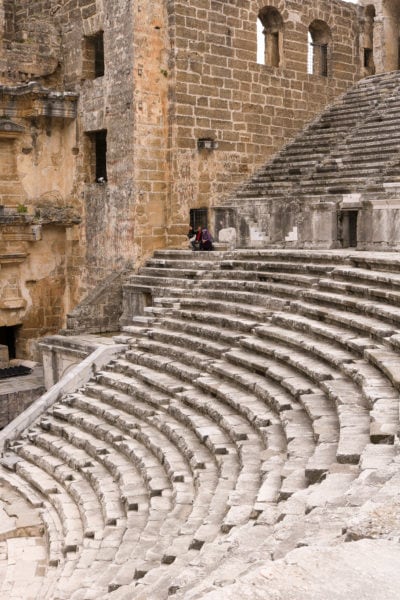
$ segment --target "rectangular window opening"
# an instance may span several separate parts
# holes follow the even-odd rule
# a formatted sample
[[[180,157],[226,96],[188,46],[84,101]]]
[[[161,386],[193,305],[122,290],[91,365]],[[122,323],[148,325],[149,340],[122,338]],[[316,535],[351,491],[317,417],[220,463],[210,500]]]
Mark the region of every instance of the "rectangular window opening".
[[[85,37],[84,41],[83,56],[83,79],[95,79],[104,76],[105,71],[104,54],[104,47],[103,32],[101,31],[94,35]]]
[[[328,44],[324,44],[320,46],[320,62],[321,60],[320,68],[320,72],[321,76],[327,77],[328,75]]]
[[[95,142],[96,164],[96,181],[101,183],[102,179],[107,182],[107,165],[106,161],[107,151],[107,130],[102,130],[95,133]]]
[[[93,132],[86,132],[88,143],[87,151],[88,160],[87,164],[89,176],[89,180],[101,184],[107,182],[107,130],[101,130]]]
[[[371,48],[364,48],[364,68],[369,68],[372,66],[373,62],[372,60],[373,56],[373,52]]]
[[[308,74],[319,74],[320,76],[327,77],[328,75],[328,44],[317,44],[309,41],[308,53],[307,70]]]

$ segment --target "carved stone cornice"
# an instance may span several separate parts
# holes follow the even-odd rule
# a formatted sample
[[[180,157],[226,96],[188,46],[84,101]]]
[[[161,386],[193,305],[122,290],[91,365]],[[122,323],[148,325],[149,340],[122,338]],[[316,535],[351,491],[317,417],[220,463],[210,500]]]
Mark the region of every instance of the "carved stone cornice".
[[[66,119],[76,119],[77,109],[78,94],[71,92],[62,92],[48,89],[43,87],[38,82],[30,82],[30,83],[13,86],[4,85],[0,85],[0,115],[9,119],[15,118],[38,117],[52,117]]]

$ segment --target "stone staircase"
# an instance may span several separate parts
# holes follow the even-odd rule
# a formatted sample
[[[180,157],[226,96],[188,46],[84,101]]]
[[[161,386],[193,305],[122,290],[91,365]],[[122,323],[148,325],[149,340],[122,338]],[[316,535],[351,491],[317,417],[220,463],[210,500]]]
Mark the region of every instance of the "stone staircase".
[[[398,95],[400,80],[398,72],[394,72],[366,78],[344,95],[341,100],[329,108],[292,142],[281,150],[271,162],[264,167],[251,179],[244,184],[237,194],[237,198],[256,201],[262,198],[289,198],[293,196],[317,196],[340,193],[345,189],[347,193],[357,192],[365,186],[385,177],[386,184],[391,164],[397,165],[399,160],[399,139],[398,122],[400,103]]]
[[[400,535],[400,528],[392,520],[389,528],[383,526],[386,505],[395,497],[398,476],[400,360],[399,260],[398,254],[337,251],[242,250],[206,253],[168,250],[157,251],[137,275],[132,276],[124,287],[125,325],[117,341],[127,349],[94,374],[85,386],[61,398],[18,438],[10,442],[0,468],[1,485],[19,498],[32,526],[19,534],[36,547],[36,570],[14,575],[12,557],[0,543],[0,597],[58,600],[204,598],[211,591],[224,598],[224,588],[260,564],[274,565],[298,548],[336,548],[359,539],[393,540]],[[13,541],[15,526],[4,526],[3,544]],[[129,314],[129,306],[145,305],[142,315]],[[27,585],[21,593],[21,578]]]
[[[273,245],[324,248],[341,247],[340,231],[335,233],[337,213],[343,209],[360,210],[358,242],[361,249],[397,247],[398,237],[389,226],[383,227],[379,220],[380,211],[398,208],[398,192],[400,184],[400,140],[399,127],[400,105],[400,75],[398,71],[365,78],[327,109],[291,142],[241,186],[232,196],[224,200],[216,207],[221,214],[224,209],[235,212],[237,225],[241,232],[239,245],[243,247],[269,247]],[[371,232],[371,210],[379,211],[373,225],[380,234]],[[258,224],[257,236],[253,240],[251,231],[254,221]],[[385,216],[389,223],[394,216]],[[293,226],[297,230],[293,236]]]

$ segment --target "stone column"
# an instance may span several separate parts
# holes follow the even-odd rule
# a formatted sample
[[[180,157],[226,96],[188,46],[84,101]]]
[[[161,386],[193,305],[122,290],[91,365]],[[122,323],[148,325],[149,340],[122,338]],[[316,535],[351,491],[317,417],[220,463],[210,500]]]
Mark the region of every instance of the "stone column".
[[[376,74],[386,72],[385,61],[385,55],[386,51],[385,44],[385,31],[384,18],[381,16],[375,18],[374,24],[373,39],[374,56],[375,70]]]

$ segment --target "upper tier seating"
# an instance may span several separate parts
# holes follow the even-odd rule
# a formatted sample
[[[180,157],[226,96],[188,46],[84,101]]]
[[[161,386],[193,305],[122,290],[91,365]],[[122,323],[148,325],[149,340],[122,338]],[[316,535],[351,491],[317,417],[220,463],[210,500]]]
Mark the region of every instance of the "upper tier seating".
[[[250,210],[253,203],[269,199],[283,202],[290,199],[307,200],[314,196],[328,199],[335,195],[373,190],[375,194],[399,183],[399,155],[400,135],[398,125],[400,110],[399,88],[400,84],[399,71],[368,77],[362,80],[329,107],[268,163],[240,187],[234,199],[230,198],[227,203],[247,204]]]

